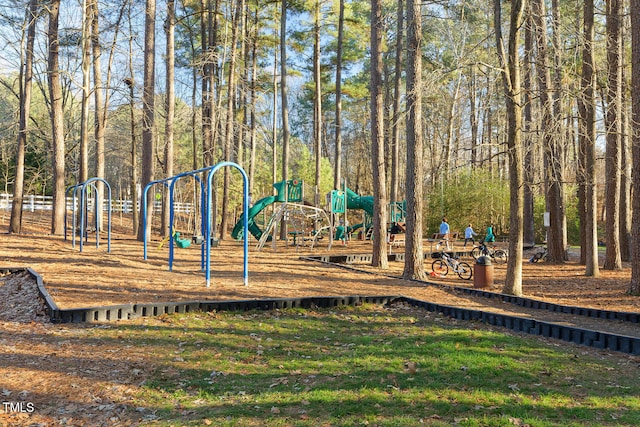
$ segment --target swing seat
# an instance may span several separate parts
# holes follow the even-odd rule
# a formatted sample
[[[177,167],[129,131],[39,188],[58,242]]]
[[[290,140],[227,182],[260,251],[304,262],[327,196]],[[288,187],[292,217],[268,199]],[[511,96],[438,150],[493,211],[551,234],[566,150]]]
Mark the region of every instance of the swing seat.
[[[174,235],[174,240],[176,244],[179,248],[187,248],[191,245],[191,241],[187,239],[184,239],[180,238],[180,233],[176,232]]]
[[[193,236],[192,239],[192,243],[199,245],[206,243],[203,236]],[[211,247],[218,247],[220,242],[218,238],[216,237],[211,237]]]

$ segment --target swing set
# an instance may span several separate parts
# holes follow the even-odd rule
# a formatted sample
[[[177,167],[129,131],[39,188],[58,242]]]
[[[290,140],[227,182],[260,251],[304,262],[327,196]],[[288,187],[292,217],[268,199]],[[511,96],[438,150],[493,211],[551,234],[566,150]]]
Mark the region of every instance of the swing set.
[[[169,253],[169,270],[172,271],[175,252],[174,246],[186,245],[185,239],[181,238],[179,232],[175,231],[174,224],[176,219],[175,204],[176,182],[185,177],[193,177],[200,185],[201,203],[200,207],[201,219],[201,228],[203,235],[201,250],[201,267],[205,272],[206,287],[210,287],[210,265],[211,261],[210,250],[213,245],[212,230],[212,194],[213,190],[212,186],[214,174],[223,167],[231,167],[236,169],[241,173],[243,180],[243,207],[246,211],[249,205],[248,178],[246,172],[238,164],[231,162],[221,162],[216,165],[186,172],[167,178],[150,182],[144,188],[141,201],[141,214],[143,222],[144,259],[148,260],[148,244],[150,229],[147,225],[148,221],[148,191],[156,185],[161,184],[169,188],[169,204],[170,208],[169,219],[169,231],[168,236],[172,237],[168,239]],[[243,226],[244,237],[243,246],[244,251],[243,264],[243,278],[244,286],[248,285],[248,220],[245,215]],[[198,240],[198,237],[194,236],[194,240]]]
[[[79,235],[79,249],[82,253],[84,242],[88,242],[89,214],[91,210],[89,207],[90,196],[93,195],[93,212],[94,226],[96,238],[96,249],[100,244],[100,232],[102,224],[102,216],[100,201],[101,201],[98,183],[102,183],[107,191],[107,252],[111,253],[111,219],[112,205],[111,188],[107,181],[101,178],[93,177],[84,182],[68,187],[65,192],[65,196],[69,198],[69,193],[73,191],[72,200],[72,247],[76,248],[76,236]],[[68,232],[68,228],[67,209],[65,209],[64,227],[64,239],[67,240]]]
[[[198,213],[198,205],[201,209],[204,205],[204,199],[198,203],[188,204],[179,196],[180,190],[177,186],[174,192],[174,201],[171,203],[175,211],[180,211],[175,217],[176,226],[173,228],[173,232],[162,239],[157,248],[160,249],[172,238],[177,247],[182,249],[190,247],[192,243],[198,244],[202,244],[203,240],[201,234],[197,234],[196,225]],[[199,184],[199,188],[195,186],[193,196],[195,200],[199,189],[201,197],[204,195],[203,190],[203,185],[199,176],[193,175],[194,183]],[[165,188],[168,192],[169,186],[168,181],[171,179],[155,181],[158,183],[162,182]],[[200,212],[200,230],[205,227],[202,223],[204,220],[204,212]],[[183,231],[185,235],[191,234],[191,238],[184,238],[179,230]]]

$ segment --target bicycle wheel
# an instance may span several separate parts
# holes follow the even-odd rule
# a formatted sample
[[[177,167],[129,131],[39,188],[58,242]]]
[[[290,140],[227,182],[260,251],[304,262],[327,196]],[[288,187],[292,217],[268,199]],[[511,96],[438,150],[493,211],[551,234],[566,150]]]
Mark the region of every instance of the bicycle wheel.
[[[498,264],[503,264],[507,262],[508,258],[507,252],[499,249],[494,252],[493,257],[494,261]]]
[[[543,257],[544,253],[543,252],[539,252],[535,254],[534,255],[532,258],[532,262],[535,263],[539,262]]]
[[[473,248],[471,252],[472,257],[477,260],[479,257],[483,255],[483,251],[482,251],[481,247],[477,246]]]
[[[446,262],[440,259],[437,259],[433,261],[432,266],[432,271],[436,277],[445,277],[448,273],[448,266]]]
[[[466,280],[470,280],[472,276],[472,271],[471,267],[468,263],[464,262],[460,262],[458,265],[457,269],[457,273],[460,278]]]

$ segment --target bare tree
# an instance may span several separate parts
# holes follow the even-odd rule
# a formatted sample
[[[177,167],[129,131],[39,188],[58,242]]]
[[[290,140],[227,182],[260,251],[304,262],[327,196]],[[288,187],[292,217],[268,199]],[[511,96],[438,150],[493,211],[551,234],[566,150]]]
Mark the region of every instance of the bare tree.
[[[585,275],[599,277],[599,270],[597,244],[597,207],[595,167],[596,163],[596,153],[595,100],[594,95],[596,82],[595,77],[595,68],[593,52],[594,28],[594,0],[585,0],[583,10],[583,24],[584,30],[582,59],[581,89],[582,93],[578,100],[579,124],[580,169],[578,175],[579,185],[583,188],[582,192],[584,199],[584,255],[586,267]]]
[[[142,101],[142,165],[141,184],[143,188],[154,180],[155,158],[154,153],[155,131],[155,100],[154,96],[155,76],[155,36],[156,4],[155,0],[146,0],[145,17],[144,72],[144,77]],[[144,237],[149,235],[151,230],[151,221],[146,222],[147,230],[143,229],[142,223],[144,220],[141,215],[138,233],[138,240],[142,241]],[[146,202],[148,206],[147,215],[150,216],[152,212],[152,194],[148,194]]]
[[[282,144],[282,180],[287,181],[289,177],[289,166],[290,152],[289,143],[290,137],[289,118],[288,95],[287,66],[287,46],[286,42],[287,30],[287,0],[281,0],[280,33],[280,90],[281,102]],[[280,229],[280,239],[286,240],[286,227],[283,219]],[[273,144],[273,150],[275,156],[276,148],[276,140],[274,137]]]
[[[133,60],[133,24],[132,13],[131,6],[128,10],[128,24],[129,28],[128,51],[128,66],[129,76],[124,79],[125,84],[128,86],[129,92],[130,133],[131,143],[130,153],[131,163],[131,176],[130,191],[132,202],[132,234],[138,236],[140,219],[137,204],[139,199],[138,188],[138,165],[136,129],[135,104],[135,80]]]
[[[24,52],[24,62],[21,67],[20,72],[19,109],[20,107],[19,125],[16,154],[16,168],[13,192],[13,201],[9,229],[9,233],[20,233],[22,224],[22,216],[24,185],[25,152],[28,133],[28,120],[30,112],[33,75],[33,62],[35,35],[37,22],[38,4],[38,0],[31,0],[26,13],[25,22],[27,26],[27,33],[26,44]]]
[[[621,162],[621,154],[620,150],[622,129],[621,124],[622,92],[622,70],[620,62],[622,55],[621,21],[622,17],[622,0],[610,0],[606,2],[607,12],[606,28],[607,32],[607,64],[608,68],[607,109],[605,118],[606,136],[605,170],[606,178],[605,204],[606,208],[606,253],[603,268],[609,270],[617,270],[622,268],[620,248],[620,230],[619,226],[620,212]]]
[[[164,177],[170,177],[174,175],[174,130],[175,108],[175,4],[174,0],[167,0],[167,14],[164,27],[166,39],[165,75],[166,87],[165,110],[166,117],[165,122],[164,172]],[[165,197],[163,201],[162,220],[162,227],[163,233],[168,233],[170,226],[170,210],[171,206],[169,197]]]
[[[77,178],[80,183],[85,182],[89,177],[89,164],[88,160],[89,144],[89,124],[90,96],[91,92],[90,83],[90,69],[91,63],[90,59],[91,53],[91,31],[90,0],[83,0],[81,5],[82,9],[82,27],[81,48],[82,62],[81,66],[82,72],[82,89],[81,112],[81,122],[79,152],[79,175]]]
[[[543,0],[531,0],[532,12],[536,38],[537,54],[536,58],[539,93],[539,97],[541,105],[544,146],[544,161],[547,209],[549,213],[549,223],[547,240],[549,257],[549,261],[561,264],[565,260],[563,191],[562,178],[562,157],[560,153],[558,139],[560,124],[558,116],[557,100],[550,94],[555,91],[551,77],[547,49],[547,27],[545,21],[546,12]]]
[[[227,87],[227,98],[224,143],[223,152],[224,150],[224,161],[232,161],[232,140],[234,133],[234,113],[233,103],[236,86],[237,45],[238,35],[238,20],[241,13],[239,4],[231,8],[232,20],[232,26],[231,49],[229,60]],[[225,239],[229,225],[229,211],[230,173],[230,169],[225,167],[223,178],[223,191],[222,212],[220,238]]]
[[[253,24],[250,33],[251,66],[250,67],[251,73],[249,90],[250,108],[250,125],[249,143],[250,147],[249,168],[249,183],[250,192],[253,192],[255,181],[256,160],[257,142],[256,104],[257,92],[258,58],[257,59],[258,49],[258,34],[259,20],[258,5],[256,1],[253,13]]]
[[[519,53],[520,49],[520,33],[523,21],[523,11],[526,6],[527,0],[512,0],[509,29],[508,52],[505,52],[502,32],[501,5],[501,0],[494,0],[494,23],[496,35],[496,44],[501,65],[502,77],[507,104],[508,128],[507,145],[508,151],[510,183],[510,219],[509,258],[507,268],[507,275],[503,289],[504,293],[517,296],[522,295],[523,208],[524,198],[523,185],[524,181],[523,172],[522,119],[520,69]]]
[[[568,259],[568,247],[567,224],[565,201],[565,194],[566,154],[568,143],[571,139],[572,127],[571,119],[573,112],[566,113],[567,117],[565,121],[566,104],[564,86],[566,81],[563,60],[564,47],[562,45],[561,18],[559,0],[551,0],[552,18],[553,68],[553,77],[551,81],[553,86],[552,96],[553,100],[553,111],[557,128],[557,135],[554,139],[554,153],[555,177],[558,181],[558,191],[556,195],[559,201],[558,214],[559,218],[558,231],[564,260]]]
[[[290,137],[289,120],[288,97],[287,66],[287,46],[286,42],[287,30],[287,0],[281,0],[280,33],[280,84],[281,106],[282,136],[282,179],[286,181],[288,179],[289,159],[289,141]],[[285,231],[284,227],[280,227],[282,231]],[[275,148],[275,139],[274,146]]]
[[[201,0],[200,36],[202,47],[202,62],[201,66],[202,70],[202,97],[201,101],[202,105],[202,135],[203,165],[211,165],[213,160],[213,148],[212,144],[213,136],[213,111],[212,107],[213,103],[213,78],[212,47],[209,42],[210,38],[209,35],[212,31],[212,20],[213,12],[211,8],[211,0]]]
[[[335,97],[336,101],[335,110],[335,153],[334,176],[334,189],[340,188],[342,177],[342,88],[342,70],[343,66],[342,57],[344,38],[344,17],[345,9],[344,0],[339,0],[338,31],[337,39],[336,56]]]
[[[633,165],[640,165],[640,0],[630,0],[630,4],[632,41],[631,49],[632,55],[632,75],[631,79],[632,105],[632,149]],[[633,211],[632,224],[632,260],[631,264],[632,268],[631,279],[629,284],[628,293],[635,295],[640,294],[640,191],[636,191],[640,188],[640,168],[636,167],[633,170],[633,186],[636,190],[633,195],[632,204]]]
[[[393,203],[399,201],[400,197],[399,193],[400,145],[400,107],[402,72],[402,57],[404,29],[404,0],[397,0],[397,27],[395,45],[394,91],[393,98],[391,129],[391,140],[390,144],[391,150],[391,170],[390,201]]]
[[[631,155],[631,138],[629,134],[630,125],[629,120],[629,111],[628,96],[629,92],[628,80],[626,76],[626,63],[621,64],[622,72],[622,83],[623,105],[621,109],[622,116],[621,119],[622,126],[621,145],[621,165],[620,208],[620,221],[619,219],[621,260],[625,262],[631,261],[632,254],[631,249],[631,230],[632,210],[631,206],[632,188],[632,171],[633,167]],[[624,43],[626,32],[623,37],[623,51],[625,51]],[[622,25],[623,33],[628,26]],[[622,61],[626,62],[626,57],[623,55]]]
[[[319,195],[321,175],[321,161],[322,155],[321,151],[322,143],[322,116],[321,67],[321,60],[320,41],[321,37],[320,30],[320,0],[315,0],[314,15],[314,36],[313,59],[314,100],[314,130],[315,172],[315,189],[316,193],[314,198],[316,205],[319,201]]]
[[[247,45],[250,39],[248,24],[248,17],[249,11],[245,0],[239,0],[237,7],[239,16],[236,18],[240,27],[237,31],[238,49],[236,71],[236,93],[233,106],[234,116],[237,117],[237,130],[235,133],[235,161],[247,171],[246,156],[246,139],[248,120],[248,92],[247,87],[249,80],[248,72],[249,56]]]
[[[470,149],[471,153],[471,167],[474,168],[478,165],[478,133],[479,128],[478,111],[477,105],[478,101],[477,90],[478,85],[477,68],[477,64],[472,64],[470,67],[469,83],[468,87],[469,101],[469,121],[471,136],[471,145]]]
[[[373,185],[374,206],[373,219],[373,231],[372,235],[373,241],[372,266],[388,269],[388,260],[386,242],[387,218],[387,205],[384,144],[384,97],[382,83],[383,66],[382,61],[382,34],[384,30],[383,25],[382,9],[380,0],[371,0],[371,61],[370,96],[372,155]]]
[[[95,160],[96,165],[95,176],[102,179],[106,178],[105,171],[105,140],[108,112],[109,97],[103,83],[101,59],[102,47],[100,40],[99,15],[98,4],[97,0],[88,0],[91,29],[91,41],[93,65],[95,116],[94,123],[94,135],[96,147]],[[120,26],[120,22],[124,13],[124,5],[120,10],[118,21],[115,26],[114,43],[113,41],[107,75],[107,82],[110,75],[112,61],[115,44]],[[102,211],[104,202],[104,186],[102,182],[97,182],[98,189],[96,210]],[[102,227],[102,223],[98,226]]]
[[[524,178],[525,182],[524,191],[523,222],[523,241],[527,244],[531,245],[535,244],[534,200],[534,190],[535,150],[533,146],[533,116],[532,112],[533,108],[532,104],[533,80],[533,21],[530,6],[527,10],[524,31],[525,31],[524,40],[524,68],[523,73],[524,117],[525,143],[524,166]]]
[[[63,234],[64,230],[65,196],[65,152],[63,98],[63,92],[60,78],[59,57],[59,22],[60,0],[53,0],[49,7],[49,18],[48,41],[49,51],[48,56],[47,69],[49,84],[49,92],[51,107],[50,113],[53,145],[53,179],[54,185],[51,230],[52,235]]]
[[[422,96],[422,60],[422,23],[420,1],[408,0],[407,9],[407,106],[408,112],[406,134],[407,146],[406,169],[406,186],[407,208],[405,262],[403,278],[423,280],[425,276],[424,265],[424,256],[422,243],[423,181],[424,174],[423,167]]]

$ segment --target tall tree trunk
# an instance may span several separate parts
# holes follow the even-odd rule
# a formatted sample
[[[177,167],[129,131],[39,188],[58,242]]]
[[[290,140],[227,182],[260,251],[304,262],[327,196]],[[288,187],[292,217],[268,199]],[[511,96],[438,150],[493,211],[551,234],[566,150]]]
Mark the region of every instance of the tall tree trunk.
[[[622,102],[622,69],[620,62],[622,55],[622,38],[620,34],[620,25],[622,6],[622,0],[609,0],[607,4],[607,67],[608,75],[607,98],[607,110],[605,118],[607,145],[605,156],[605,167],[606,179],[605,202],[607,215],[605,220],[607,246],[603,268],[607,270],[618,270],[622,268],[622,258],[620,252],[620,170],[622,164],[620,150],[620,136],[622,132],[622,126],[620,125]]]
[[[477,106],[477,65],[473,63],[470,67],[469,84],[468,90],[469,96],[469,120],[471,135],[471,167],[475,169],[478,165],[478,134],[479,124]]]
[[[133,59],[133,37],[129,37],[129,45],[128,60],[129,76],[124,80],[129,89],[130,130],[131,134],[131,178],[130,189],[132,204],[132,234],[138,237],[140,219],[138,202],[140,197],[138,193],[138,163],[136,130],[135,103],[135,81]],[[128,23],[129,27],[129,33],[133,35],[132,25],[131,7],[129,9]]]
[[[259,19],[258,9],[258,5],[256,2],[253,14],[253,24],[251,33],[251,66],[250,89],[250,133],[249,142],[250,148],[249,171],[249,189],[251,193],[254,191],[255,179],[256,158],[257,146],[257,134],[256,111],[255,107],[257,91],[257,78],[258,72],[257,63],[258,37],[257,39]]]
[[[628,98],[626,96],[629,92],[625,70],[626,66],[622,63],[623,106],[621,109],[622,116],[621,121],[622,125],[621,146],[621,162],[622,166],[620,196],[620,239],[621,261],[626,262],[630,262],[632,257],[631,246],[631,231],[632,209],[631,205],[632,187],[632,162],[629,129],[630,129],[629,118]],[[623,51],[625,50],[623,45]]]
[[[373,188],[374,203],[373,222],[373,241],[372,266],[388,269],[388,260],[386,242],[387,218],[387,206],[384,142],[384,99],[382,77],[383,72],[382,55],[382,34],[384,29],[381,0],[371,0],[371,60],[370,93],[371,99],[370,103],[372,154]]]
[[[579,146],[584,170],[582,174],[578,173],[578,178],[582,181],[580,185],[584,188],[584,225],[585,239],[584,243],[585,275],[599,277],[597,238],[597,211],[596,174],[596,150],[595,99],[594,95],[596,86],[595,73],[595,66],[593,54],[594,26],[594,0],[585,0],[583,12],[584,42],[582,57],[581,94],[578,100],[579,122]]]
[[[101,54],[102,50],[101,44],[99,38],[100,31],[99,26],[99,13],[97,0],[89,0],[89,14],[91,22],[91,39],[93,62],[95,116],[94,131],[94,135],[96,146],[96,171],[95,176],[105,180],[105,139],[108,104],[108,96],[105,95],[102,78]],[[96,210],[102,213],[104,201],[104,186],[102,182],[97,182],[97,189],[98,189]],[[102,228],[102,215],[99,215],[100,221],[99,227]]]
[[[497,47],[502,69],[502,78],[507,102],[508,132],[507,142],[510,178],[509,182],[510,194],[510,224],[509,255],[506,278],[502,293],[518,296],[522,294],[523,210],[524,197],[523,188],[523,164],[521,92],[519,51],[520,31],[523,20],[523,11],[526,5],[526,0],[511,0],[510,29],[508,47],[508,56],[504,49],[501,27],[501,0],[494,0],[494,18]]]
[[[394,91],[393,98],[391,129],[391,140],[390,144],[391,152],[391,174],[390,201],[394,203],[400,200],[399,191],[400,157],[400,105],[402,73],[402,58],[404,30],[404,0],[397,0],[397,27],[395,45]]]
[[[89,113],[91,88],[90,87],[90,69],[91,63],[90,59],[91,51],[91,0],[82,0],[82,47],[81,51],[82,59],[81,67],[82,71],[82,89],[81,112],[80,142],[79,147],[79,174],[77,178],[78,182],[82,183],[88,180],[89,176],[88,156],[89,148]]]
[[[271,162],[272,160],[271,168],[272,180],[274,184],[277,180],[277,152],[278,130],[278,114],[277,116],[278,108],[278,55],[276,50],[274,49],[273,75],[272,86],[273,90],[272,107],[272,155]],[[274,39],[277,39],[277,29],[274,29]],[[274,196],[276,193],[275,186],[272,189]]]
[[[25,22],[27,26],[26,46],[24,53],[24,63],[21,67],[20,72],[20,93],[19,98],[20,108],[19,127],[17,139],[16,160],[16,169],[13,192],[13,200],[9,228],[9,233],[21,233],[24,187],[25,152],[28,133],[28,121],[30,113],[33,75],[33,61],[35,36],[37,20],[38,0],[31,0],[26,13]]]
[[[248,116],[247,112],[248,108],[248,96],[247,85],[249,81],[248,70],[249,59],[248,54],[247,43],[250,38],[247,20],[246,0],[239,0],[239,15],[238,20],[240,27],[237,31],[238,36],[236,36],[239,44],[236,63],[236,90],[237,94],[234,97],[234,116],[237,122],[235,154],[236,163],[246,169],[246,137],[248,120]],[[237,76],[242,76],[240,79]]]
[[[209,33],[211,30],[211,18],[212,14],[211,7],[211,0],[201,0],[200,6],[202,11],[200,22],[200,38],[202,46],[202,107],[202,145],[203,165],[211,165],[210,157],[213,149],[212,144],[212,96],[212,58],[213,54],[210,50],[209,41]]]
[[[320,0],[316,0],[314,12],[314,47],[313,51],[314,95],[314,124],[315,168],[315,194],[314,200],[316,207],[319,200],[319,196],[321,176],[321,161],[322,155],[321,151],[322,143],[322,95],[321,91],[320,34]]]
[[[559,186],[559,218],[560,223],[558,231],[561,235],[564,260],[568,260],[567,246],[568,248],[567,231],[567,225],[565,203],[565,189],[564,182],[566,163],[565,159],[569,138],[570,128],[569,124],[563,129],[565,109],[565,100],[563,86],[565,79],[565,75],[562,61],[564,48],[562,45],[562,37],[560,25],[560,19],[559,0],[552,0],[552,38],[554,50],[553,59],[554,64],[553,66],[554,72],[552,82],[553,85],[552,96],[554,100],[554,108],[553,112],[556,122],[557,129],[554,148],[555,163],[557,167],[557,175]]]
[[[544,146],[544,162],[547,209],[549,213],[549,223],[547,241],[549,258],[549,262],[562,263],[565,259],[565,251],[563,227],[564,219],[562,200],[562,171],[558,140],[559,122],[555,100],[551,94],[554,90],[551,77],[547,49],[547,27],[544,19],[546,15],[544,0],[532,0],[532,12],[535,23],[535,29],[537,50],[537,73],[542,116],[542,123]]]
[[[445,153],[446,156],[444,165],[446,170],[445,175],[447,179],[451,177],[452,171],[457,170],[458,157],[459,149],[458,151],[457,139],[455,134],[457,117],[456,113],[462,77],[460,73],[457,74],[454,89],[451,98],[451,102],[449,106],[447,121],[447,140],[446,145],[447,149]]]
[[[224,111],[222,105],[223,99],[220,81],[222,71],[218,64],[218,52],[220,48],[218,45],[218,30],[221,13],[220,8],[220,0],[214,0],[214,9],[211,9],[211,3],[209,0],[207,27],[207,56],[206,61],[209,67],[210,78],[209,87],[209,91],[210,95],[209,99],[210,131],[208,146],[208,150],[204,153],[203,160],[205,166],[213,166],[218,160],[219,155],[218,144],[218,139],[222,133],[220,128],[223,123],[220,119],[220,114]],[[213,190],[211,199],[212,225],[211,223],[212,237],[217,236],[219,222],[218,218],[219,212],[218,191]],[[214,175],[213,180],[213,189],[218,188],[217,182],[218,178]]]
[[[232,26],[231,49],[229,61],[229,66],[227,86],[228,87],[227,96],[226,114],[224,144],[223,150],[224,154],[224,161],[228,162],[232,160],[232,142],[234,134],[234,96],[236,89],[236,75],[237,53],[238,29],[238,21],[241,11],[239,5],[231,8],[232,18]],[[225,168],[223,174],[223,193],[221,223],[220,239],[224,239],[227,233],[229,226],[229,216],[230,190],[231,180],[229,168]]]
[[[60,79],[59,58],[59,22],[60,0],[53,0],[49,7],[49,17],[48,44],[49,48],[47,70],[49,81],[49,92],[51,107],[50,111],[53,147],[53,183],[54,181],[51,233],[55,235],[63,234],[64,230],[65,198],[65,152],[63,98],[62,87]]]
[[[286,43],[287,27],[287,0],[281,0],[280,35],[280,81],[281,85],[280,90],[281,99],[282,141],[282,179],[286,181],[289,177],[289,143],[290,135],[289,122],[288,99],[287,64],[287,47]]]
[[[406,168],[406,190],[407,208],[405,262],[403,276],[408,279],[424,280],[426,276],[424,268],[424,257],[422,241],[423,181],[424,176],[423,163],[422,103],[422,81],[421,77],[422,67],[422,33],[421,2],[414,0],[408,0],[407,7],[407,68],[406,72],[407,84],[407,108],[408,112],[406,134],[407,147]]]
[[[155,0],[146,0],[145,19],[144,68],[144,77],[142,101],[142,165],[141,184],[142,188],[154,180],[155,161],[154,149],[155,137],[155,100],[154,96],[155,78],[155,34],[156,4]],[[141,226],[144,220],[141,215],[138,236],[138,240],[142,241],[145,236],[150,236],[151,226],[151,221],[146,222],[146,230]],[[151,219],[152,211],[153,195],[149,192],[147,200],[147,216]]]
[[[342,76],[343,60],[342,56],[344,37],[344,13],[345,9],[344,0],[339,0],[338,30],[336,54],[335,100],[335,153],[334,176],[334,189],[339,189],[341,185],[342,175]]]
[[[282,141],[282,180],[287,181],[289,177],[289,142],[290,136],[289,121],[288,98],[287,65],[287,47],[286,43],[287,25],[287,0],[281,0],[280,35],[280,79],[281,87],[280,91],[281,99]],[[280,239],[285,241],[287,232],[284,219],[280,228]],[[274,153],[276,145],[274,139]]]
[[[605,162],[606,184],[605,198],[606,212],[605,228],[607,233],[605,260],[603,268],[607,270],[618,270],[622,268],[619,235],[621,169],[621,155],[620,151],[621,139],[621,124],[622,84],[620,59],[622,55],[622,40],[620,30],[620,25],[622,6],[622,0],[610,0],[606,2],[607,12],[607,20],[606,24],[607,34],[607,61],[608,69],[607,108],[605,119],[606,135],[606,145]]]
[[[634,165],[640,165],[640,0],[630,0],[631,28],[632,46],[631,44],[632,60],[631,86],[632,106],[632,156]],[[633,195],[632,204],[632,251],[633,255],[631,264],[632,268],[631,277],[628,289],[628,293],[634,295],[640,294],[640,191],[636,191],[640,188],[640,168],[634,167],[632,172],[633,186],[636,190]]]
[[[526,14],[524,32],[525,30],[524,43],[525,41],[524,56],[523,89],[524,101],[524,125],[525,133],[524,176],[524,183],[523,230],[523,240],[525,244],[531,245],[535,244],[534,200],[534,189],[535,153],[533,133],[534,128],[532,111],[533,73],[532,59],[533,55],[533,22],[529,7]]]
[[[166,88],[165,110],[166,114],[165,129],[164,168],[164,176],[168,178],[174,175],[174,129],[175,107],[175,4],[174,0],[167,0],[167,15],[164,26],[166,38],[165,76]],[[162,222],[162,228],[163,232],[168,234],[170,226],[170,215],[171,201],[168,195],[168,191],[164,193],[168,196],[163,199]]]

